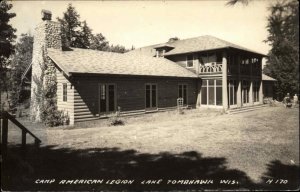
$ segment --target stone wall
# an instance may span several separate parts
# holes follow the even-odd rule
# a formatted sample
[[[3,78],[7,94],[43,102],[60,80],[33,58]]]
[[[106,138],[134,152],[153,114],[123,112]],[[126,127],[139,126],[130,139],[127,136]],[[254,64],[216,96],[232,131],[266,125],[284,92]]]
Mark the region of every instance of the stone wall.
[[[49,84],[52,85],[56,83],[55,69],[54,65],[51,61],[47,56],[47,48],[61,49],[62,45],[61,44],[61,32],[59,23],[48,20],[44,20],[35,28],[33,49],[32,66],[32,72],[31,95],[31,119],[37,121],[41,121],[41,116],[43,105],[45,100],[43,92],[48,89],[47,87]],[[50,79],[51,83],[48,83]]]

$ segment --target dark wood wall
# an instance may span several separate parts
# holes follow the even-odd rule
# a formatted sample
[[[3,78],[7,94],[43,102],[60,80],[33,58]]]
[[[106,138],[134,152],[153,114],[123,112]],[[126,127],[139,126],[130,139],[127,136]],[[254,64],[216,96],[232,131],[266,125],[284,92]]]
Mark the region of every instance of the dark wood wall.
[[[75,108],[75,119],[88,118],[99,116],[99,84],[103,83],[108,84],[114,84],[116,87],[116,106],[120,106],[122,111],[145,110],[145,84],[150,83],[157,85],[157,103],[159,108],[173,107],[177,105],[178,91],[178,84],[187,84],[188,90],[188,105],[195,105],[197,98],[197,79],[187,78],[173,78],[167,77],[163,78],[159,77],[151,77],[129,76],[78,76],[73,76],[72,82],[74,86],[75,98],[74,96]]]

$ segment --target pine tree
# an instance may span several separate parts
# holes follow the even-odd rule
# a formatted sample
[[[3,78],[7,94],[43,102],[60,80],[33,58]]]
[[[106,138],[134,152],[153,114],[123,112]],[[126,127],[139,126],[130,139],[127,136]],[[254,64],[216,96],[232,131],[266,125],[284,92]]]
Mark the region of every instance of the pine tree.
[[[270,7],[271,14],[268,18],[268,23],[267,28],[269,35],[266,41],[272,47],[268,55],[269,55],[268,62],[264,70],[265,73],[273,77],[277,80],[276,89],[277,95],[279,99],[282,99],[286,93],[294,94],[299,92],[299,15],[298,2],[295,0],[290,1],[278,2]]]
[[[79,38],[83,48],[90,48],[91,43],[93,39],[93,36],[92,31],[87,24],[86,21],[81,22],[83,23],[82,30],[81,29],[81,34],[80,38]]]
[[[16,37],[15,33],[16,31],[9,23],[10,19],[11,19],[17,15],[14,13],[8,13],[8,11],[12,8],[12,4],[8,4],[6,0],[0,2],[0,101],[1,107],[0,105],[0,110],[2,110],[2,103],[1,99],[3,91],[7,92],[8,88],[9,68],[9,63],[10,63],[9,59],[10,55],[14,52],[14,48],[13,44]]]
[[[62,38],[62,42],[63,48],[73,47],[77,47],[82,48],[82,44],[80,38],[81,35],[80,32],[81,23],[79,19],[80,19],[80,16],[76,10],[75,7],[73,7],[71,3],[70,3],[67,8],[67,10],[68,11],[64,12],[64,15],[62,19],[58,18],[57,19],[61,24]]]

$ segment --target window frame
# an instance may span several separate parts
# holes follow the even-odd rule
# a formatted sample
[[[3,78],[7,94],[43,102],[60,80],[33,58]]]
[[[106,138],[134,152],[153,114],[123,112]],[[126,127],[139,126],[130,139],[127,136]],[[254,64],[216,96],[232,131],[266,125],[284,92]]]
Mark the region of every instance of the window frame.
[[[193,54],[190,54],[186,55],[186,68],[194,68],[194,55]],[[192,66],[189,66],[189,61],[191,61]],[[189,57],[193,58],[190,60],[188,60],[188,56]]]
[[[112,113],[116,111],[117,109],[117,85],[114,83],[99,83],[98,86],[98,109],[99,115],[107,113]],[[109,101],[110,103],[109,94],[109,86],[112,85],[114,86],[114,109],[113,111],[109,111]],[[102,86],[105,85],[105,100],[106,110],[105,112],[101,112],[101,102],[100,104],[101,96],[102,96],[101,93],[101,86]]]
[[[185,100],[183,100],[183,105],[187,106],[188,104],[188,84],[184,83],[179,83],[181,84],[178,84],[178,98],[183,98],[184,99],[184,86],[186,86],[186,103]],[[182,86],[181,93],[183,97],[180,97],[180,88],[179,87]]]
[[[145,91],[144,93],[145,95],[144,94],[145,98],[145,110],[158,109],[158,84],[156,83],[145,83],[144,86]],[[155,102],[156,100],[156,105],[157,106],[153,107],[152,100],[153,100],[152,95],[152,87],[154,84],[156,88],[155,92],[156,90],[155,96],[156,96],[155,100],[156,98]],[[147,95],[146,97],[147,91],[147,85],[151,86],[150,87],[150,107],[147,107]]]
[[[66,83],[62,83],[62,101],[64,102],[68,102],[68,96],[67,98],[68,92],[68,84]]]

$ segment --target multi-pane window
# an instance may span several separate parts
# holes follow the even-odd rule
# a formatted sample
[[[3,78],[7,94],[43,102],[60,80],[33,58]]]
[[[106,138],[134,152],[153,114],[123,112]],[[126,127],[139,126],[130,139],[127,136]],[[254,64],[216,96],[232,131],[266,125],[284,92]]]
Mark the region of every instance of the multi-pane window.
[[[230,80],[228,83],[228,91],[229,101],[229,105],[236,105],[237,103],[237,81],[233,80]]]
[[[212,80],[203,80],[202,84],[201,93],[201,104],[204,105],[222,105],[222,80],[214,80],[210,79]]]
[[[193,55],[187,55],[187,61],[186,66],[189,67],[193,67]]]
[[[187,85],[185,84],[179,84],[178,87],[178,96],[179,98],[183,98],[183,104],[186,105],[187,105]]]
[[[111,112],[115,111],[116,106],[115,103],[115,93],[116,95],[115,85],[113,84],[100,84],[99,89],[99,95],[100,113]]]
[[[146,91],[145,89],[146,93],[146,108],[156,108],[157,106],[157,88],[156,84],[146,84]]]
[[[63,83],[63,101],[66,102],[67,102],[67,83]]]
[[[260,86],[259,81],[254,81],[253,84],[253,102],[258,102],[259,100],[259,90]]]

